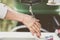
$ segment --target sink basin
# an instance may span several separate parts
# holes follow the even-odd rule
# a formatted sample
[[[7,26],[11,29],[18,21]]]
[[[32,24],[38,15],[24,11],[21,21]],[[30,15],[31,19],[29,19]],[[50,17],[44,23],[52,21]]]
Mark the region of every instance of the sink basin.
[[[5,38],[2,40],[36,40],[33,38]]]
[[[56,34],[54,33],[41,33],[41,35],[40,39],[39,39],[34,35],[33,37],[32,34],[29,32],[0,32],[0,40],[42,40],[46,40],[46,37],[51,38],[50,36],[52,36],[53,40],[60,40]],[[48,34],[48,35],[47,36],[47,34]]]
[[[1,32],[0,35],[0,40],[35,40],[34,36],[31,36],[33,35],[29,32]]]

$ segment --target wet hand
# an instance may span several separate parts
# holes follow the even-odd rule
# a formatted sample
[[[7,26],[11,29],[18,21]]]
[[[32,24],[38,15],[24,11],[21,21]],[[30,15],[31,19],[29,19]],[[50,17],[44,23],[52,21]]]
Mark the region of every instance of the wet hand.
[[[28,15],[24,17],[23,23],[25,24],[32,34],[33,36],[35,33],[37,37],[40,38],[41,32],[40,33],[41,24],[40,24],[38,19],[34,18],[31,16]]]

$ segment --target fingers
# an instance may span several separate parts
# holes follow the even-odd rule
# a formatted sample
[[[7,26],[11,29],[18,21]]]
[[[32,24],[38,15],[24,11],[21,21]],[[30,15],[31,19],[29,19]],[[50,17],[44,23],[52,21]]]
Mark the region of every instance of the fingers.
[[[37,22],[34,24],[38,26],[37,27],[39,30],[38,29],[39,33],[37,31],[36,35],[39,39],[41,35],[40,27],[41,29],[41,24]]]
[[[40,38],[40,27],[39,29],[37,25],[34,25],[34,27],[32,27],[35,32],[36,36],[39,38]]]
[[[38,28],[41,28],[41,24],[38,22],[36,22],[35,25],[37,25]]]
[[[34,36],[34,32],[35,33],[33,29],[31,28],[29,28],[29,29],[33,36]]]
[[[40,37],[40,31],[41,23],[40,25],[39,20],[30,16],[28,18],[28,16],[24,19],[23,23],[25,24],[32,34],[32,35],[36,34],[37,37]],[[27,21],[27,19],[28,19],[28,20]]]
[[[41,36],[40,31],[40,26],[39,28],[40,24],[39,23],[35,23],[28,29],[30,29],[30,33],[31,31],[33,36],[35,33],[37,37],[40,38],[40,34]]]
[[[34,24],[32,28],[34,28],[32,29],[36,31],[34,32],[40,32],[40,28],[36,27],[38,26]]]

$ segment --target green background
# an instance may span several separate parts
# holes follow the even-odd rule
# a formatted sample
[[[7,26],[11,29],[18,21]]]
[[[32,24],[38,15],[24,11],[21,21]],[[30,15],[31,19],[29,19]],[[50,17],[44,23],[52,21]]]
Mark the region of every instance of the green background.
[[[40,4],[34,5],[32,7],[34,13],[45,14],[58,14],[59,12],[60,11],[57,9],[59,9],[59,6],[49,6],[46,4],[48,0],[42,0],[42,2],[38,3]],[[14,6],[17,10],[18,12],[29,13],[29,6],[22,3],[20,2],[22,1],[16,0],[15,1]],[[55,11],[57,10],[58,10],[58,11]]]

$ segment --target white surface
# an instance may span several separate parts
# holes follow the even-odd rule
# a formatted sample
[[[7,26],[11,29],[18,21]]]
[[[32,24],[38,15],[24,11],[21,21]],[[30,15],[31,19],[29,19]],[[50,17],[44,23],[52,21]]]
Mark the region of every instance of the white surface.
[[[33,38],[2,38],[4,39],[0,39],[3,40],[36,40]]]
[[[53,2],[53,0],[48,0],[48,1],[47,5],[51,5],[56,6],[60,5],[60,0],[54,0],[54,1],[55,4],[50,3]]]
[[[54,33],[42,33],[41,38],[44,38],[46,36],[53,36],[53,39],[55,40],[59,40],[58,36]]]
[[[3,17],[5,17],[7,12],[7,8],[5,4],[0,3],[0,18],[3,19],[5,18]]]
[[[47,3],[47,5],[58,6],[60,5],[60,3],[53,4]]]
[[[31,36],[33,35],[29,32],[0,32],[0,39],[3,38],[33,38],[37,39],[35,36]],[[55,33],[41,33],[41,40],[44,40],[42,39],[46,40],[45,39],[45,36],[49,36],[52,35],[54,39],[55,40],[59,40],[59,39]],[[39,38],[38,40],[40,40]]]
[[[30,32],[0,32],[0,38],[5,37],[6,38],[33,38],[33,37]],[[30,37],[28,37],[28,36],[29,36]]]
[[[22,26],[18,26],[12,29],[10,32],[13,32],[17,30],[22,28],[26,28],[26,26],[24,25],[20,25]]]

